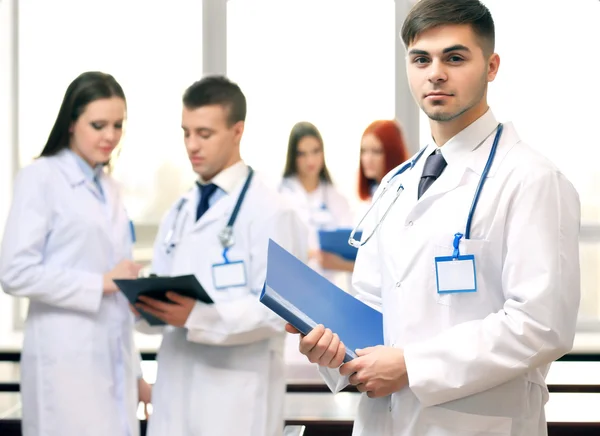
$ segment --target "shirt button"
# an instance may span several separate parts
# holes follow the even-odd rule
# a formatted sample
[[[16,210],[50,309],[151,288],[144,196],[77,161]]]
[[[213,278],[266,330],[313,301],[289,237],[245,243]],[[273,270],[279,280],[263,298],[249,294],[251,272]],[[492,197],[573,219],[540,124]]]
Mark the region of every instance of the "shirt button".
[[[401,282],[399,281],[397,282],[396,282],[395,286],[398,287],[402,286],[401,285]]]
[[[413,226],[413,221],[409,221],[407,224],[408,227]]]

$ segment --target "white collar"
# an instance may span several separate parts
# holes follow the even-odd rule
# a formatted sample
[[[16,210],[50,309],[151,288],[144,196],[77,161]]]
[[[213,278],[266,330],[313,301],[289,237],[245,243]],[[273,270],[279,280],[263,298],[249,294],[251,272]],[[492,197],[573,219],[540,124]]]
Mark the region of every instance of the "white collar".
[[[229,194],[248,176],[248,166],[241,160],[225,169],[212,178],[212,180],[206,181],[199,177],[199,183],[203,185],[210,183],[214,184],[226,193]]]
[[[474,150],[478,147],[494,132],[499,124],[490,108],[483,115],[453,137],[440,148],[442,154],[448,165],[455,163],[462,162],[466,154]],[[425,153],[426,157],[436,149],[437,145],[432,141]]]

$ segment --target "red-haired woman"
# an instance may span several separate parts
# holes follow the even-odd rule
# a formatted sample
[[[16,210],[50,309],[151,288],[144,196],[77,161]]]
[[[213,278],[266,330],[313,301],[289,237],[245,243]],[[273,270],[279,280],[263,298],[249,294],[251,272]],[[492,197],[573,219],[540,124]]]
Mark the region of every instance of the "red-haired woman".
[[[377,120],[370,124],[364,132],[361,140],[360,157],[360,166],[358,178],[358,197],[365,202],[370,202],[375,191],[386,174],[409,158],[409,152],[405,143],[399,124],[393,120]],[[346,260],[332,253],[321,252],[320,261],[321,266],[325,269],[353,272],[354,262]]]
[[[400,127],[396,121],[392,120],[378,120],[369,125],[363,134],[361,142],[360,157],[360,167],[358,181],[358,194],[361,200],[366,201],[370,201],[373,194],[379,185],[383,177],[394,168],[408,159],[409,155]]]

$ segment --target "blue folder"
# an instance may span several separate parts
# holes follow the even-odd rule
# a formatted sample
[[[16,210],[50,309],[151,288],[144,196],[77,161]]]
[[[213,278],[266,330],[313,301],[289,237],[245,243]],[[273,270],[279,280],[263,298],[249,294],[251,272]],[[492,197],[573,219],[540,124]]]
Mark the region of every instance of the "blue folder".
[[[383,322],[381,313],[350,295],[330,282],[270,239],[268,249],[267,278],[260,297],[262,303],[304,334],[308,334],[317,324],[322,324],[337,334],[346,347],[345,363],[356,357],[354,350],[383,344]]]
[[[351,233],[351,229],[339,229],[335,230],[319,230],[319,243],[322,251],[336,254],[347,260],[355,261],[358,249],[350,245],[348,241]],[[362,235],[362,231],[357,231],[355,234],[355,239],[360,241]]]

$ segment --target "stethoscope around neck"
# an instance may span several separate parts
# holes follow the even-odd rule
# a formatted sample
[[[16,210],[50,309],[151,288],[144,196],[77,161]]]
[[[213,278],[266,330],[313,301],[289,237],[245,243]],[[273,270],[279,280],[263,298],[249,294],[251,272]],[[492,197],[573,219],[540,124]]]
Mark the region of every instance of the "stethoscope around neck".
[[[399,197],[404,190],[401,182],[397,188],[395,197],[373,229],[367,236],[358,241],[355,239],[355,235],[363,222],[377,203],[388,190],[396,177],[413,168],[422,156],[427,148],[426,146],[416,155],[414,159],[399,168],[387,182],[377,197],[352,231],[349,238],[348,243],[355,248],[359,248],[367,243],[376,232]],[[468,216],[464,235],[465,239],[470,239],[470,234],[472,221],[479,198],[494,159],[499,141],[501,137],[503,129],[503,124],[499,122],[491,149],[485,166],[480,178],[471,206]]]
[[[235,239],[233,231],[234,225],[237,219],[240,210],[254,175],[253,167],[248,167],[249,172],[227,224],[218,234],[217,236],[223,249],[223,256],[227,261],[227,252],[235,243]],[[174,219],[170,228],[165,237],[164,244],[166,253],[169,254],[175,249],[177,242],[175,236],[180,216],[184,206],[188,202],[187,198],[182,198],[177,205]],[[179,240],[183,229],[183,221],[180,225],[180,231]]]

